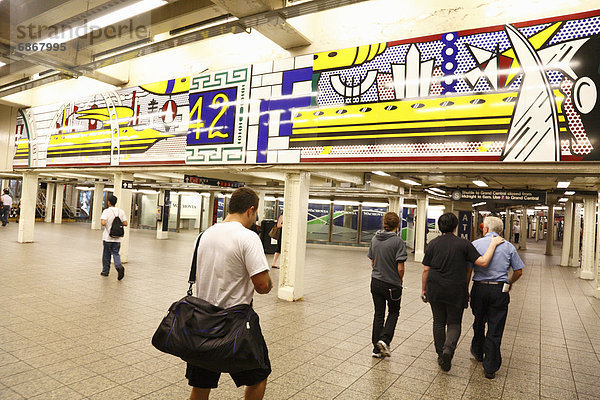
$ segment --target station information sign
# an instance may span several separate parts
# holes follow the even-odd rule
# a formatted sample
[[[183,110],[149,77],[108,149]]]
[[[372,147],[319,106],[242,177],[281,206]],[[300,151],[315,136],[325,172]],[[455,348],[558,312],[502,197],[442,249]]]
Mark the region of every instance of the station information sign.
[[[121,188],[124,189],[133,189],[133,181],[123,180],[122,183]]]
[[[486,201],[521,204],[522,203],[540,203],[545,204],[547,195],[545,191],[513,190],[481,189],[458,189],[453,191],[452,192],[452,199],[456,201]]]
[[[223,180],[219,180],[211,178],[202,177],[191,175],[186,174],[184,177],[184,182],[187,183],[201,184],[213,186],[235,188],[239,188],[244,186],[244,183],[232,181]]]

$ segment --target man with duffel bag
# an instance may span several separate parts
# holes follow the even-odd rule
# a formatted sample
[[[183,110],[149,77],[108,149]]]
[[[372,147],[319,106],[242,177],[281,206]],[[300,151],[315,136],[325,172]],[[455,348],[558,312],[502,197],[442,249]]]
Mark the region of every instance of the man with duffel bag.
[[[152,339],[152,344],[159,350],[179,357],[187,362],[186,378],[192,387],[191,400],[208,400],[212,388],[217,388],[221,373],[228,372],[237,386],[245,386],[245,400],[262,400],[265,392],[267,378],[271,372],[268,350],[260,328],[259,318],[252,306],[254,289],[261,294],[268,294],[273,286],[269,274],[269,267],[260,238],[250,229],[257,220],[258,196],[252,189],[244,187],[233,192],[229,204],[229,213],[223,222],[213,225],[201,234],[196,241],[190,274],[188,295],[172,304],[167,315],[162,321]],[[196,282],[196,296],[191,290]]]

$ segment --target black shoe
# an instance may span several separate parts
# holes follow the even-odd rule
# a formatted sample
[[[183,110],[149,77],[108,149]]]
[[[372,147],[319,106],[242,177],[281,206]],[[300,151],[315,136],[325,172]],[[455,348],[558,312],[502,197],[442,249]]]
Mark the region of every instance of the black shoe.
[[[448,353],[443,352],[441,356],[441,361],[440,366],[443,371],[448,372],[451,368],[451,355]]]
[[[474,351],[472,347],[471,347],[470,351],[472,356],[477,360],[475,361],[482,362],[483,360],[483,356],[478,356]]]
[[[123,266],[119,266],[121,267],[116,267],[118,274],[118,280],[122,280],[124,276],[125,272],[125,270]]]
[[[108,273],[101,272],[100,275],[106,277],[110,276],[109,275]]]
[[[494,379],[495,377],[495,372],[490,372],[492,373],[485,372],[485,377],[488,379]]]

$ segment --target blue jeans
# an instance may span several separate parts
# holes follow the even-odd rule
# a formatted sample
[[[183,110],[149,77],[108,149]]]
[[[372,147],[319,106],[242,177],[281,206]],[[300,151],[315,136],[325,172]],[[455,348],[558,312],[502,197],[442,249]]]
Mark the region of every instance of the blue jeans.
[[[111,254],[113,257],[115,266],[121,267],[122,265],[120,257],[119,252],[121,246],[121,242],[115,242],[103,241],[102,272],[104,274],[109,274],[110,268]]]

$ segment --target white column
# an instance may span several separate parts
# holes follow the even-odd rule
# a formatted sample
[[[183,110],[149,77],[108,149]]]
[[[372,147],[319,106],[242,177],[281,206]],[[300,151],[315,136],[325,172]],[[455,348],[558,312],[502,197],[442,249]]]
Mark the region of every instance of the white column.
[[[596,197],[586,196],[584,199],[584,205],[583,238],[581,260],[581,264],[580,279],[595,279],[594,266],[595,251],[596,217]]]
[[[596,286],[595,297],[600,299],[600,207],[598,207],[597,221],[596,226],[597,230],[596,235],[596,260],[595,264],[596,272],[595,271],[596,277]],[[597,202],[600,204],[600,189],[598,192]]]
[[[207,228],[211,227],[213,224],[213,218],[215,203],[217,203],[218,202],[217,193],[213,191],[214,192],[210,192],[210,195],[208,203],[208,213],[207,224]]]
[[[574,205],[572,201],[565,202],[564,211],[563,236],[562,245],[560,266],[564,267],[568,267],[571,254],[572,239],[573,217]]]
[[[388,199],[389,205],[389,210],[390,212],[394,212],[398,214],[399,208],[399,198],[395,197],[391,197]]]
[[[510,209],[508,206],[505,210],[505,216],[504,231],[503,236],[505,240],[510,241],[511,225],[511,220]]]
[[[548,207],[547,225],[546,248],[545,254],[551,256],[553,255],[554,231],[554,204],[549,204]]]
[[[93,199],[91,229],[94,230],[101,230],[101,216],[103,209],[102,210],[103,205],[104,183],[94,183],[94,195]]]
[[[18,230],[18,243],[28,243],[34,241],[34,236],[35,216],[38,185],[38,174],[31,172],[24,172],[23,177],[21,203]]]
[[[527,247],[528,228],[527,219],[527,211],[526,207],[522,206],[521,209],[520,235],[519,240],[519,248],[524,251]]]
[[[576,203],[574,206],[574,210],[572,228],[572,245],[571,257],[569,261],[569,265],[573,267],[580,267],[580,252],[581,230],[581,212],[583,208],[581,203]]]
[[[163,206],[163,215],[161,215],[161,221],[157,221],[157,225],[156,238],[160,240],[168,239],[168,230],[163,232],[164,220],[165,189],[160,189],[159,195],[158,198],[158,207]]]
[[[415,229],[415,255],[414,262],[420,262],[423,260],[424,256],[425,239],[427,211],[428,205],[428,196],[419,196],[417,199],[416,224]]]
[[[57,184],[56,187],[56,191],[55,208],[54,223],[56,224],[61,224],[62,222],[63,205],[64,197],[64,184]]]
[[[279,279],[278,297],[283,300],[294,301],[303,298],[305,257],[309,190],[310,182],[310,173],[306,172],[299,173],[286,173],[285,178],[283,223],[282,238],[282,249]]]
[[[46,208],[45,222],[50,223],[52,222],[52,218],[54,201],[56,189],[56,184],[52,183],[47,183],[46,196],[46,203],[45,210]]]
[[[122,209],[124,212],[129,225],[131,216],[132,194],[132,189],[122,189],[122,180],[133,181],[133,174],[119,173],[115,173],[113,181],[114,183],[114,190],[113,194],[117,197],[117,207]],[[129,239],[130,233],[130,229],[129,226],[124,227],[124,236],[121,241],[121,247],[120,252],[121,260],[124,264],[128,262]]]
[[[261,225],[260,224],[265,217],[264,218],[265,210],[265,191],[257,191],[258,197],[259,197],[258,210],[258,217],[257,224]]]

